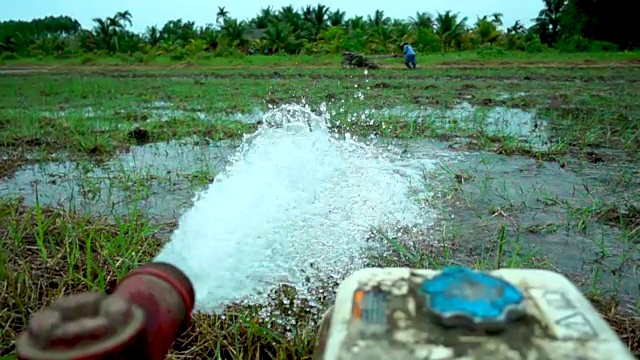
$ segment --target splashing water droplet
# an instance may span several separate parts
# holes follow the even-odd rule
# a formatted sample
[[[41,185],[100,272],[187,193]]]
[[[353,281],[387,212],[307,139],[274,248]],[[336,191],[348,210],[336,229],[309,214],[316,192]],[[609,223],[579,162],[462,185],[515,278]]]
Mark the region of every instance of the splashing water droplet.
[[[232,303],[264,304],[276,300],[263,295],[283,283],[295,290],[295,298],[284,310],[298,306],[309,307],[319,317],[322,313],[320,297],[331,296],[320,290],[329,282],[335,283],[366,264],[370,226],[392,227],[398,224],[427,226],[433,213],[423,211],[410,197],[410,183],[421,177],[425,166],[435,168],[436,160],[423,159],[419,162],[408,162],[392,155],[384,156],[388,150],[358,142],[348,132],[342,141],[330,133],[326,123],[329,115],[324,104],[318,117],[307,106],[287,105],[270,111],[263,117],[263,125],[253,134],[247,136],[227,167],[206,190],[197,195],[194,206],[181,217],[179,225],[155,260],[173,263],[184,271],[193,283],[196,291],[196,310],[220,311]],[[267,311],[265,317],[274,317]],[[282,320],[290,325],[291,320]]]

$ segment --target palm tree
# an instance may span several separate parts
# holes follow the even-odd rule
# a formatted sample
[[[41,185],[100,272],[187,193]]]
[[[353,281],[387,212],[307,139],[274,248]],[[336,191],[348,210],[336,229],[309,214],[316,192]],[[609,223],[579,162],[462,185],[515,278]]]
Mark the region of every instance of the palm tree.
[[[218,7],[218,11],[216,15],[216,23],[219,24],[223,23],[227,20],[229,16],[229,12],[226,9],[226,7]]]
[[[495,26],[501,26],[503,25],[503,21],[502,20],[503,14],[498,12],[496,12],[491,15],[492,17],[491,22],[495,24],[497,25]]]
[[[366,23],[363,17],[361,16],[356,16],[352,18],[351,18],[346,21],[346,26],[349,30],[353,31],[354,30],[361,30],[365,28],[366,27]]]
[[[507,28],[507,33],[510,34],[522,34],[526,32],[526,28],[521,24],[520,20],[517,20],[511,27]]]
[[[434,24],[433,16],[427,12],[417,12],[415,17],[410,17],[409,20],[413,28],[418,29],[416,30],[422,29],[426,29],[433,30]]]
[[[440,39],[442,51],[445,52],[449,50],[454,41],[458,39],[466,28],[466,24],[467,18],[465,17],[459,20],[458,19],[458,13],[452,14],[450,10],[447,10],[444,14],[438,13],[436,19],[436,34]]]
[[[524,35],[527,31],[525,27],[521,23],[520,21],[516,21],[513,25],[507,28],[506,34],[506,45],[507,49],[512,50],[525,50],[524,43]]]
[[[368,35],[368,40],[371,52],[374,53],[381,53],[379,52],[387,53],[394,42],[392,29],[390,27],[379,25],[381,26],[376,26],[371,29]]]
[[[329,15],[329,22],[331,26],[341,26],[344,24],[345,18],[345,12],[341,11],[337,9]]]
[[[262,38],[266,43],[270,51],[275,53],[280,51],[285,50],[294,42],[293,34],[292,33],[291,28],[288,24],[281,22],[272,22],[266,30]]]
[[[227,42],[227,45],[239,48],[245,51],[250,41],[247,36],[249,29],[249,27],[247,23],[243,21],[239,21],[236,19],[227,18],[222,26],[221,30],[221,34]]]
[[[119,51],[119,47],[118,36],[119,32],[124,29],[124,25],[121,23],[119,19],[114,16],[115,17],[107,17],[106,19],[106,23],[111,34],[111,38],[115,43],[116,51]]]
[[[96,24],[94,27],[93,31],[97,39],[108,52],[111,52],[111,45],[113,38],[113,32],[111,27],[107,19],[94,18],[93,20]]]
[[[266,7],[268,8],[262,8],[259,13],[252,21],[252,22],[256,29],[265,29],[275,20],[276,16],[271,6]]]
[[[117,12],[114,16],[108,19],[108,21],[112,27],[113,35],[115,42],[117,52],[120,50],[119,45],[119,36],[122,31],[126,30],[125,24],[129,24],[129,26],[132,26],[132,14],[127,10]]]
[[[149,45],[154,46],[156,46],[160,41],[160,32],[157,26],[153,25],[155,26],[150,26],[146,28],[145,35],[145,37]]]
[[[384,11],[380,10],[376,10],[373,16],[373,18],[370,14],[368,17],[368,22],[371,27],[375,27],[386,26],[391,22],[390,18],[385,16]]]
[[[391,25],[391,30],[393,37],[393,42],[396,43],[400,42],[405,39],[412,29],[411,23],[403,20],[398,19],[394,19]]]
[[[534,31],[538,32],[543,42],[547,44],[554,44],[558,39],[560,24],[560,18],[562,11],[569,1],[565,0],[543,0],[545,6],[534,20],[535,24],[534,27]]]
[[[293,8],[290,4],[289,6],[285,6],[280,9],[277,14],[277,18],[281,21],[289,25],[293,33],[297,33],[301,30],[301,26],[302,18],[301,14]]]
[[[493,21],[489,21],[486,16],[478,17],[476,24],[474,32],[476,33],[478,44],[483,45],[483,44],[492,43],[500,37],[500,33],[497,29],[496,25]]]
[[[328,23],[329,7],[319,4],[314,8],[307,6],[303,11],[303,20],[308,24],[311,35],[317,42],[320,37],[321,32],[328,27]]]
[[[132,27],[132,14],[128,10],[122,11],[115,13],[114,18],[118,20],[121,24],[126,23],[128,23],[130,27],[131,25]]]
[[[118,37],[121,31],[127,29],[123,23],[131,24],[131,15],[129,11],[117,12],[113,17],[108,17],[104,19],[94,18],[93,20],[96,24],[93,30],[95,34],[106,50],[110,52],[112,51],[111,44],[114,41],[117,52],[119,49],[119,44]]]
[[[219,32],[215,29],[213,25],[209,24],[208,25],[200,29],[199,33],[199,37],[206,43],[210,50],[214,50],[218,47],[219,41]]]

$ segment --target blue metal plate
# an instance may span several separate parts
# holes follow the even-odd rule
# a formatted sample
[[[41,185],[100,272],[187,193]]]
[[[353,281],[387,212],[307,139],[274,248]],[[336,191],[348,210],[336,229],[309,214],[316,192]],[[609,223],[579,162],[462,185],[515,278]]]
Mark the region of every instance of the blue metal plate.
[[[455,266],[444,269],[441,273],[430,279],[424,281],[422,289],[426,296],[428,310],[440,320],[446,326],[466,325],[476,328],[490,328],[494,330],[504,329],[509,323],[525,314],[524,296],[518,288],[501,278],[467,268]]]

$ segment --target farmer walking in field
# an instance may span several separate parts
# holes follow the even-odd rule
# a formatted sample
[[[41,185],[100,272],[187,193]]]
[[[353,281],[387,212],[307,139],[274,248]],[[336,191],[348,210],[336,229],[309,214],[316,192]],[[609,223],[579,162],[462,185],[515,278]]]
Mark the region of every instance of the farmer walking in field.
[[[416,69],[416,54],[413,48],[406,42],[402,43],[403,55],[405,59],[405,65],[406,65],[408,69]]]

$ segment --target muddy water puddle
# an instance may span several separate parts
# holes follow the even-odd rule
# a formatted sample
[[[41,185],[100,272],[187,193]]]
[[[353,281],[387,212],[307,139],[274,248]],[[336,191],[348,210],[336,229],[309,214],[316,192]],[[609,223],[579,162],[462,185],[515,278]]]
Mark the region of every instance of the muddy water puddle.
[[[174,119],[194,118],[203,121],[235,121],[247,123],[256,123],[263,119],[264,113],[263,109],[255,108],[251,112],[239,113],[215,113],[208,111],[202,106],[187,109],[179,108],[171,103],[160,101],[156,101],[137,107],[131,107],[112,110],[96,109],[92,107],[78,108],[74,108],[57,111],[44,111],[40,113],[43,116],[54,118],[63,118],[72,116],[90,119],[101,117],[132,117],[140,119],[144,119],[143,122],[164,122]]]
[[[0,198],[22,197],[25,205],[34,207],[38,201],[41,206],[51,206],[95,216],[123,216],[135,209],[160,222],[176,219],[180,214],[193,205],[194,193],[205,188],[230,163],[230,156],[236,152],[242,140],[226,140],[215,142],[203,142],[196,139],[164,142],[131,147],[129,150],[102,164],[97,164],[87,161],[52,161],[22,166],[10,176],[0,179]],[[403,141],[381,139],[372,144],[401,158]],[[429,142],[429,159],[433,158],[435,152],[442,154],[447,153],[443,144]],[[65,155],[57,155],[55,159],[63,159]],[[458,157],[453,152],[450,157]]]
[[[515,247],[548,260],[551,266],[581,281],[585,290],[596,288],[619,292],[628,299],[638,298],[637,268],[640,263],[637,233],[630,235],[616,226],[595,221],[588,213],[604,203],[619,204],[639,199],[638,168],[620,163],[615,154],[608,158],[613,160],[583,165],[576,162],[563,169],[556,163],[540,163],[530,158],[501,156],[493,154],[456,152],[458,160],[442,159],[448,178],[433,186],[456,192],[457,201],[443,204],[454,217],[454,226],[461,228],[459,237],[470,254],[477,254],[496,245],[500,225],[505,225],[510,246],[506,251],[513,254]],[[237,146],[237,142],[222,142],[211,145],[201,145],[191,142],[169,142],[138,147],[100,166],[94,167],[86,163],[58,162],[24,167],[0,184],[0,197],[22,195],[29,206],[35,204],[36,191],[41,204],[74,208],[79,211],[102,215],[125,214],[133,207],[160,221],[173,220],[192,205],[195,190],[206,186],[227,164],[227,160]],[[490,133],[514,136],[535,146],[547,145],[546,121],[529,112],[498,107],[479,109],[467,103],[462,103],[449,110],[400,107],[354,113],[334,104],[327,106],[335,118],[345,118],[349,121],[383,120],[390,118],[425,122],[451,129],[481,130]],[[196,116],[205,121],[216,117],[201,109],[181,110],[166,102],[154,102],[139,110],[154,114],[147,121],[162,121],[173,117]],[[432,158],[434,149],[445,150],[448,144],[422,140],[407,142],[407,153],[416,158]],[[226,114],[231,120],[253,122],[263,119],[261,110],[257,109],[252,113]],[[86,117],[98,116],[99,112],[89,108],[83,110]],[[459,190],[450,190],[453,183]]]
[[[546,129],[548,125],[547,121],[538,117],[534,112],[513,108],[498,107],[484,108],[479,108],[465,102],[456,105],[451,109],[441,110],[443,109],[427,108],[413,109],[405,107],[398,107],[375,112],[382,116],[391,116],[403,118],[421,123],[429,123],[436,127],[448,129],[453,132],[460,130],[467,132],[481,132],[491,135],[511,136],[538,148],[543,148],[550,143]]]
[[[192,116],[204,121],[220,120],[235,121],[249,123],[255,123],[261,121],[265,113],[257,107],[250,112],[244,113],[220,114],[216,114],[205,111],[201,107],[199,108],[186,110],[176,108],[172,103],[161,101],[154,101],[147,106],[142,110],[150,114],[150,121],[167,121],[173,118],[180,118]]]
[[[639,275],[640,257],[640,238],[637,229],[616,227],[616,219],[608,223],[600,221],[594,214],[608,204],[622,207],[640,205],[640,183],[636,180],[620,180],[620,174],[638,174],[638,168],[628,164],[615,163],[583,164],[573,159],[565,169],[556,163],[541,163],[526,157],[510,157],[487,153],[466,153],[463,160],[443,164],[444,172],[454,181],[447,194],[455,193],[452,212],[455,216],[450,225],[460,230],[461,245],[470,256],[481,256],[494,264],[499,245],[505,247],[501,266],[514,266],[514,258],[519,257],[517,263],[529,258],[528,266],[548,266],[570,276],[585,291],[600,291],[606,294],[618,296],[628,304],[635,304],[640,295]],[[501,225],[506,229],[506,244],[499,244]],[[412,153],[419,153],[421,144],[415,143],[408,149]]]
[[[39,73],[48,72],[48,70],[46,69],[30,68],[24,67],[26,68],[0,68],[0,75],[19,75],[35,73]]]
[[[157,143],[134,147],[129,151],[99,166],[81,162],[51,162],[23,167],[10,178],[0,183],[0,194],[3,198],[22,195],[26,205],[36,205],[36,199],[43,205],[60,207],[94,215],[125,215],[136,209],[161,222],[173,220],[182,212],[191,206],[194,190],[205,186],[212,181],[214,176],[225,167],[228,158],[238,145],[235,141],[224,141],[209,145],[202,145],[193,141]]]
[[[462,102],[449,109],[425,107],[405,106],[357,111],[348,104],[341,102],[326,104],[332,115],[332,121],[369,124],[373,121],[398,120],[412,121],[422,124],[430,124],[433,128],[444,129],[453,132],[478,133],[513,137],[539,149],[544,149],[549,143],[546,120],[540,118],[535,112],[497,106],[488,108],[474,106],[466,102]],[[248,123],[261,122],[267,109],[257,107],[248,112],[228,113],[214,113],[201,106],[186,109],[164,101],[155,101],[139,106],[112,110],[96,109],[91,107],[42,112],[41,115],[53,118],[63,118],[68,116],[79,117],[88,119],[118,117],[134,118],[140,120],[137,125],[142,126],[146,123],[168,121],[172,119],[193,118],[203,121],[234,121]],[[124,122],[117,126],[132,127],[132,123]],[[511,96],[524,96],[521,94],[511,94]],[[355,103],[355,107],[359,108],[360,104]]]
[[[640,196],[637,167],[620,162],[580,163],[575,159],[565,168],[556,163],[541,163],[529,158],[473,152],[452,152],[450,156],[440,156],[441,176],[427,185],[430,192],[440,191],[448,200],[441,202],[444,213],[452,216],[449,227],[457,229],[457,238],[470,258],[477,256],[494,258],[501,224],[507,229],[502,266],[514,266],[513,258],[537,258],[541,267],[551,267],[571,276],[586,291],[597,289],[608,292],[614,292],[631,302],[640,295],[637,279],[640,256],[638,233],[631,234],[617,226],[597,221],[588,213],[604,204],[637,202]],[[137,147],[97,167],[88,163],[56,162],[23,167],[10,178],[0,182],[1,197],[22,196],[27,205],[35,205],[36,195],[40,203],[97,215],[125,215],[133,209],[141,210],[148,216],[160,222],[173,221],[192,205],[195,191],[204,188],[228,163],[228,158],[236,149],[238,142],[225,141],[209,145],[202,145],[192,141],[151,144]],[[449,144],[424,140],[393,142],[404,146],[407,156],[418,159],[446,153]]]

